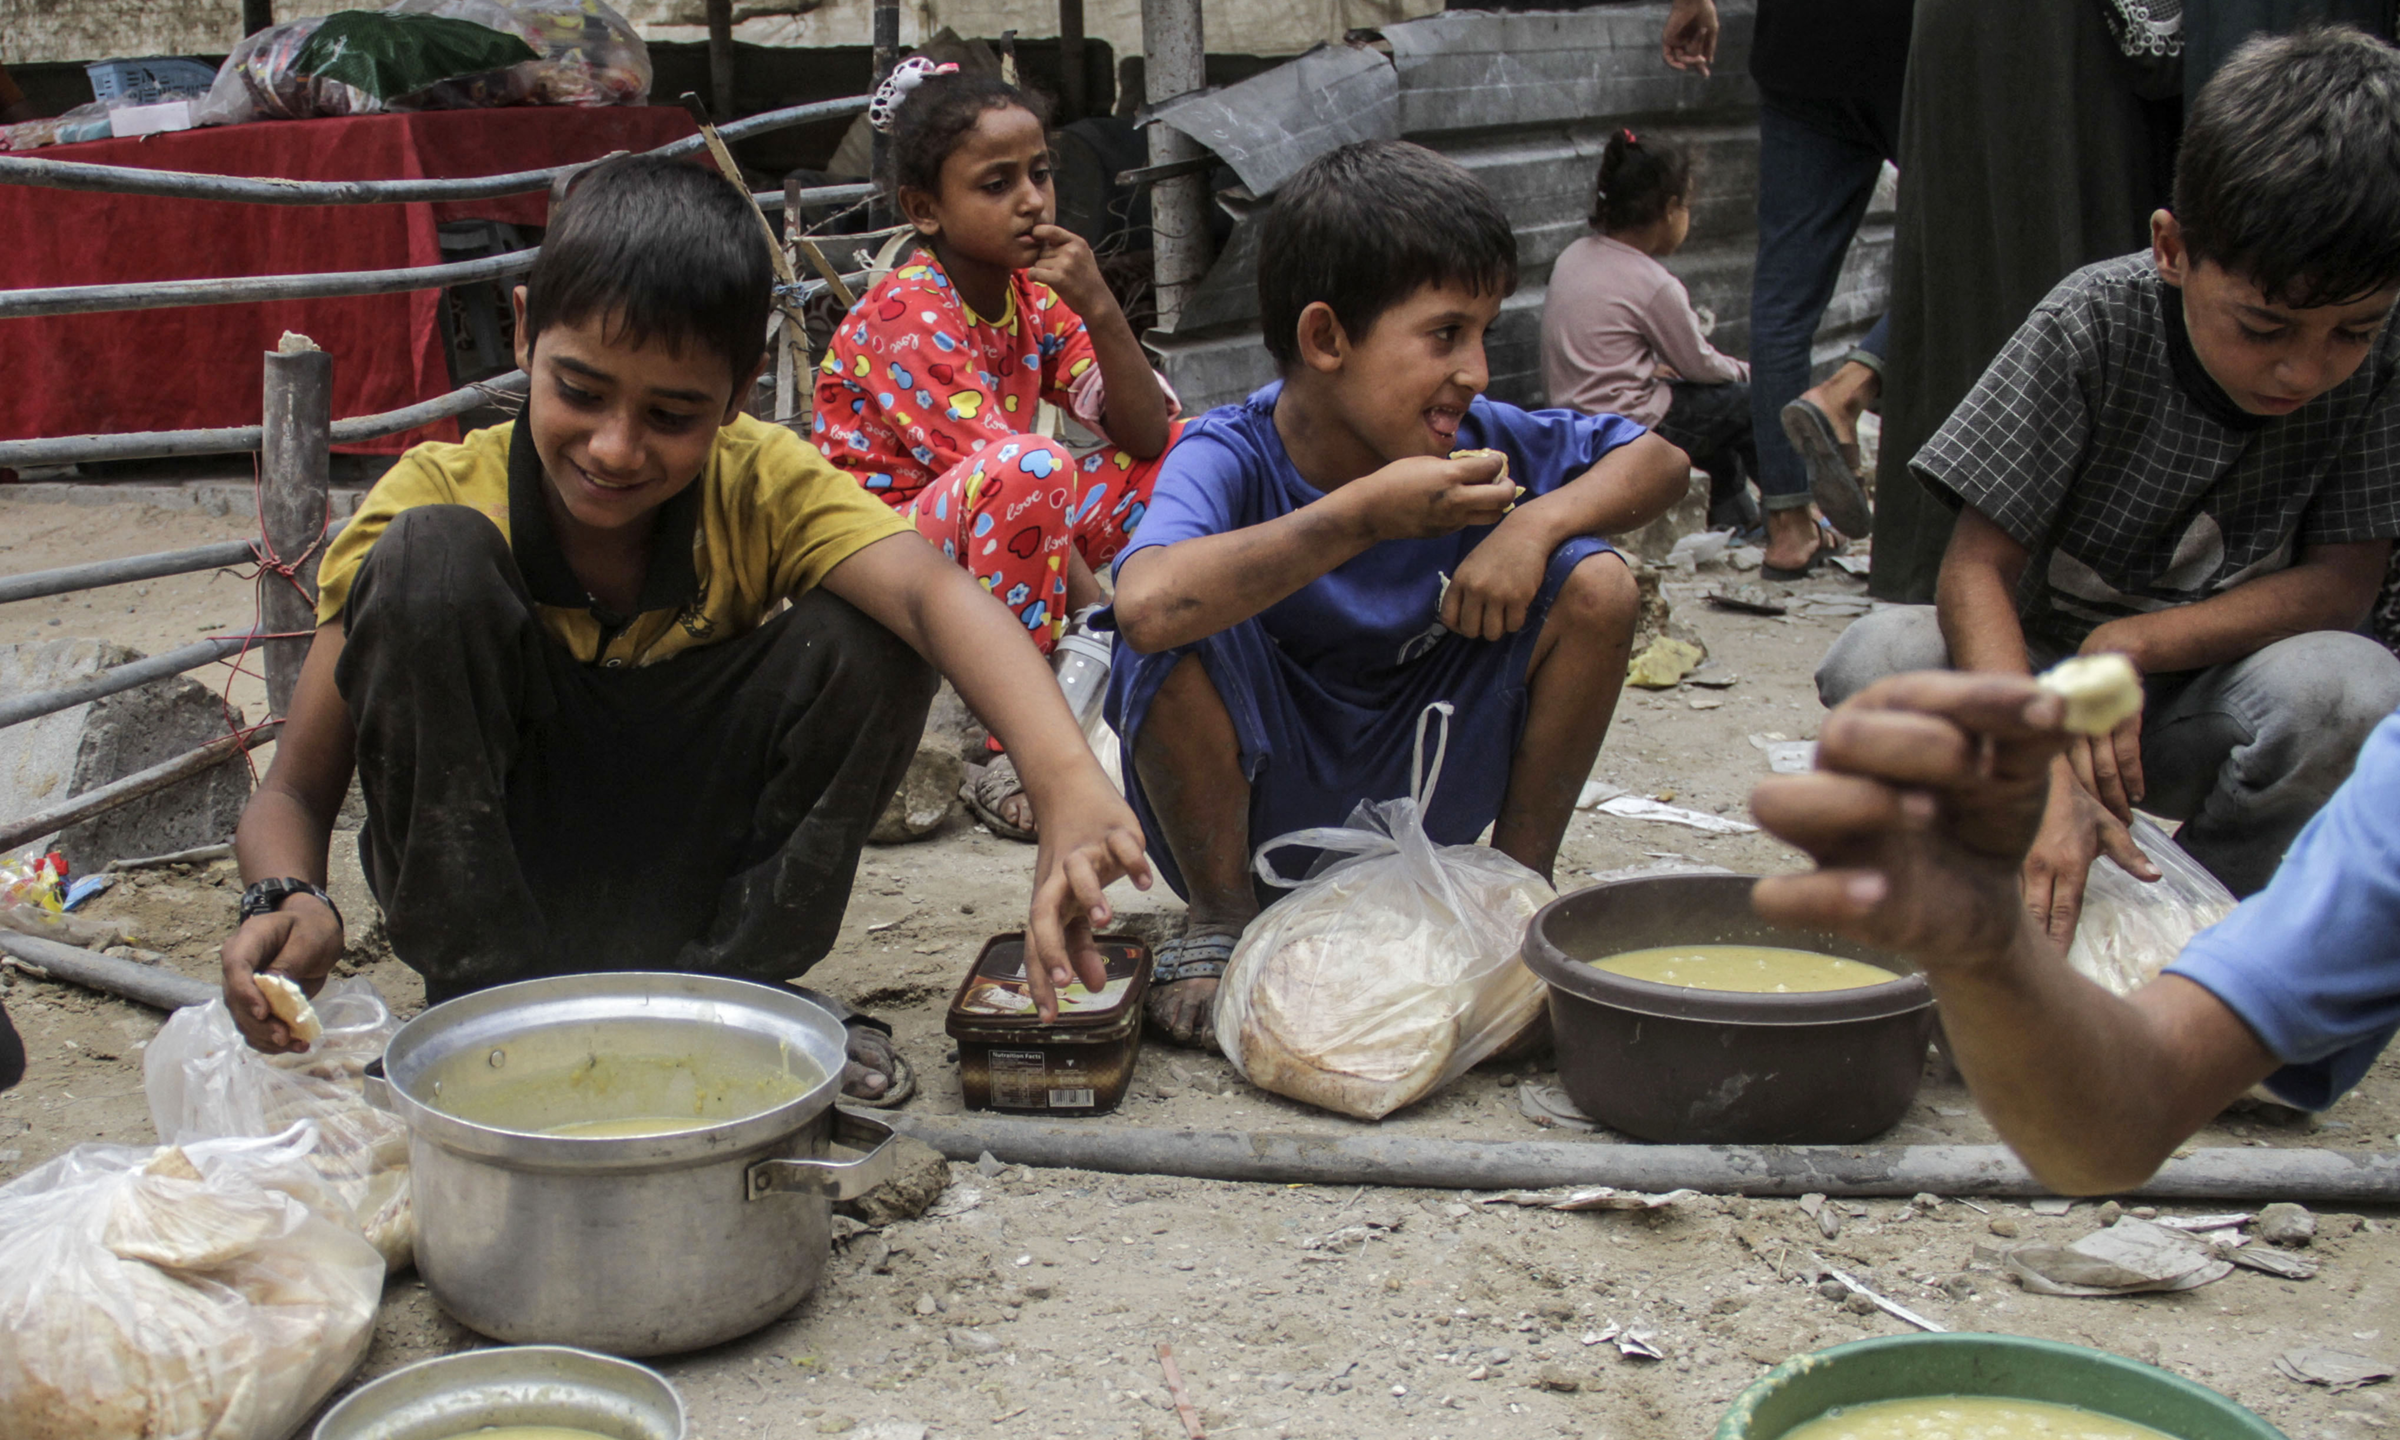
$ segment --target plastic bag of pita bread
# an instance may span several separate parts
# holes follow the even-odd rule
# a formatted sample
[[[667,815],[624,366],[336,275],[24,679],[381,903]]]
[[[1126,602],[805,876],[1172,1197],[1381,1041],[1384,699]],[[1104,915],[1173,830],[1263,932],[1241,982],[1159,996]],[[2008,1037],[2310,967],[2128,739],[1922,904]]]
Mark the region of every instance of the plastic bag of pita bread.
[[[321,1138],[307,1160],[343,1196],[364,1234],[395,1272],[409,1265],[414,1251],[407,1132],[404,1122],[365,1103],[361,1076],[365,1066],[380,1057],[399,1023],[375,987],[362,977],[329,982],[313,1000],[323,1032],[304,1053],[268,1055],[246,1043],[222,999],[176,1011],[144,1052],[144,1086],[154,1126],[164,1144],[221,1137],[276,1136],[301,1119],[316,1121]]]
[[[318,1136],[305,1121],[272,1139],[224,1139],[163,1148],[82,1145],[0,1188],[0,1434],[17,1440],[278,1440],[291,1435],[365,1356],[385,1274],[383,1258],[351,1227],[349,1210],[306,1159]]]
[[[1472,845],[1439,846],[1425,833],[1421,817],[1439,777],[1449,704],[1431,706],[1419,720],[1416,772],[1410,798],[1359,804],[1344,827],[1303,830],[1267,842],[1256,855],[1256,871],[1267,883],[1292,890],[1254,920],[1244,934],[1216,991],[1215,1026],[1220,1045],[1239,1073],[1263,1089],[1361,1119],[1377,1119],[1422,1098],[1526,1034],[1544,1015],[1545,989],[1519,958],[1529,918],[1555,895],[1543,878],[1494,849]],[[1309,878],[1288,880],[1271,864],[1273,853],[1292,846],[1326,852]],[[1438,712],[1445,724],[1428,774],[1425,764],[1425,729]]]

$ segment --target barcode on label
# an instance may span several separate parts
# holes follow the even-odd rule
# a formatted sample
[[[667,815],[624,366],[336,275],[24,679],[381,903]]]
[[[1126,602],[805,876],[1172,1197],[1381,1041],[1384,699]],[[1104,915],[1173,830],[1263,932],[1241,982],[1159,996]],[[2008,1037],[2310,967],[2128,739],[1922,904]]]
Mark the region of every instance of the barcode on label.
[[[1095,1102],[1095,1089],[1087,1087],[1075,1089],[1051,1089],[1049,1095],[1051,1108],[1075,1108],[1092,1106]]]

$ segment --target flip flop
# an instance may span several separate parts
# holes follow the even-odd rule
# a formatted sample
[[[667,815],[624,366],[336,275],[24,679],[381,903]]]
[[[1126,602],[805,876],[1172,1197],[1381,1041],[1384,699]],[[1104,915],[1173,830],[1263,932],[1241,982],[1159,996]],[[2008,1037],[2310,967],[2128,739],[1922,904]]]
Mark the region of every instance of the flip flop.
[[[843,1092],[838,1097],[842,1104],[871,1108],[897,1108],[916,1094],[917,1078],[913,1068],[894,1042],[891,1052],[892,1061],[887,1087],[879,1097],[862,1097]],[[880,1032],[888,1040],[894,1038],[890,1022],[857,1011],[845,1003],[819,990],[787,982],[791,990],[830,1012],[846,1028],[857,1026]]]
[[[994,834],[1010,840],[1030,843],[1038,840],[1035,830],[1013,824],[1004,819],[1000,808],[1010,797],[1023,793],[1023,787],[1010,757],[1002,753],[984,766],[969,765],[960,792],[961,798],[978,820]]]
[[[1157,947],[1153,963],[1151,994],[1156,995],[1162,987],[1190,979],[1214,979],[1222,976],[1239,941],[1240,936],[1221,932],[1181,935]],[[1164,1030],[1145,1008],[1144,1023],[1166,1039]],[[1213,1035],[1202,1039],[1201,1048],[1213,1048]]]
[[[1860,454],[1858,445],[1840,441],[1827,414],[1816,404],[1802,397],[1791,402],[1781,410],[1781,423],[1788,439],[1803,460],[1810,478],[1812,499],[1837,529],[1846,535],[1865,536],[1872,534],[1872,506],[1858,474]]]

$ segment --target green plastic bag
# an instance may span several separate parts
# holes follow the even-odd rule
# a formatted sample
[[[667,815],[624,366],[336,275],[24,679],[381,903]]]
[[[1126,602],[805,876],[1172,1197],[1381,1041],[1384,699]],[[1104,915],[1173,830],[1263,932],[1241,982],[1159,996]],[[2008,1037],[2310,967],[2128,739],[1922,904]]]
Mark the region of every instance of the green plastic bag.
[[[523,38],[466,20],[419,13],[351,10],[328,15],[294,57],[294,73],[314,79],[340,81],[386,103],[454,78],[498,71],[541,57]]]

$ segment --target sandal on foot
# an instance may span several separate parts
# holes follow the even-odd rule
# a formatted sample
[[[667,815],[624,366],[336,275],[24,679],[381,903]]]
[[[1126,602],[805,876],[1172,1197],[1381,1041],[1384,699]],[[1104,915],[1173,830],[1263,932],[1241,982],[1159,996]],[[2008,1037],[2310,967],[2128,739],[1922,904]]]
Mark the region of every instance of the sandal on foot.
[[[1221,978],[1241,937],[1223,932],[1186,933],[1161,945],[1154,958],[1150,991],[1154,998],[1164,987],[1188,980]],[[1145,1004],[1145,1022],[1165,1038],[1169,1038],[1165,1028]],[[1196,1035],[1193,1039],[1207,1043],[1204,1038]]]
[[[838,1098],[846,1104],[871,1108],[897,1108],[915,1095],[917,1084],[914,1069],[894,1044],[890,1051],[891,1063],[884,1092],[874,1097],[856,1096],[843,1089]],[[832,996],[805,986],[791,985],[790,989],[827,1010],[848,1030],[855,1028],[875,1031],[890,1040],[894,1033],[888,1021],[858,1012]],[[850,1063],[845,1044],[845,1063]]]
[[[1803,397],[1784,406],[1780,418],[1787,437],[1802,459],[1810,478],[1812,497],[1836,529],[1847,535],[1868,536],[1872,529],[1872,507],[1859,476],[1860,451],[1857,443],[1840,441],[1826,412]]]
[[[960,791],[961,798],[978,820],[994,834],[1014,841],[1033,842],[1038,838],[1034,829],[1013,824],[1004,818],[1001,808],[1008,799],[1024,793],[1021,781],[1010,757],[1002,753],[985,766],[970,765]]]
[[[1826,522],[1820,521],[1817,526],[1816,547],[1807,560],[1799,567],[1782,567],[1762,562],[1760,570],[1761,578],[1768,581],[1787,583],[1802,580],[1819,568],[1830,557],[1844,553],[1848,543]]]

